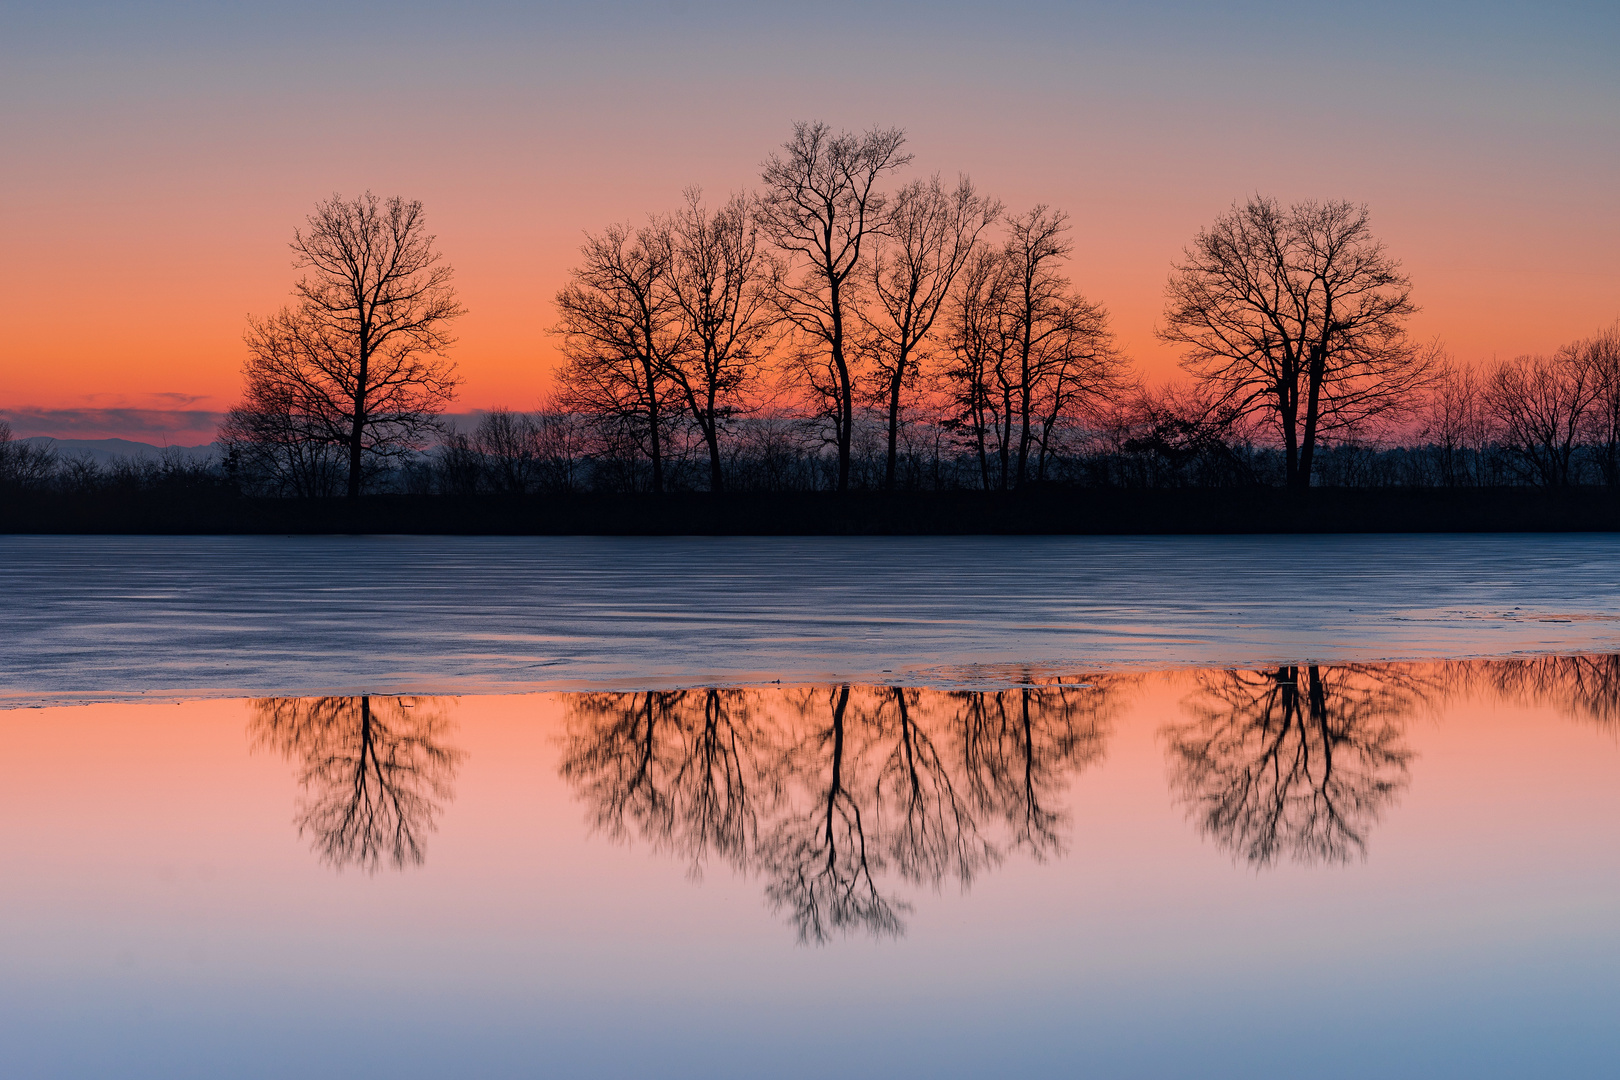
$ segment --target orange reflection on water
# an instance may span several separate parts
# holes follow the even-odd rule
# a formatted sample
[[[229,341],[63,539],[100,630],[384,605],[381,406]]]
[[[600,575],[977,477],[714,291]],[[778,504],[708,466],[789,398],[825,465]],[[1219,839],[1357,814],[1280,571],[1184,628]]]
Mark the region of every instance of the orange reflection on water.
[[[104,877],[144,850],[159,877],[209,874],[247,848],[257,870],[295,858],[373,873],[439,866],[451,877],[529,858],[532,873],[578,881],[600,876],[612,840],[654,851],[638,877],[674,860],[695,880],[720,867],[737,876],[806,943],[852,934],[903,935],[921,897],[949,886],[960,894],[1011,865],[1097,857],[1100,843],[1171,843],[1164,820],[1237,865],[1265,869],[1359,864],[1375,857],[1381,833],[1418,792],[1424,814],[1490,815],[1488,792],[1463,776],[1490,773],[1489,788],[1551,805],[1568,796],[1528,788],[1567,786],[1596,806],[1611,796],[1601,784],[1570,771],[1608,768],[1620,722],[1620,657],[1601,656],[1428,664],[1372,664],[1081,676],[986,692],[849,685],[453,698],[364,696],[18,710],[2,717],[10,747],[4,850],[45,882]],[[1572,765],[1568,745],[1597,735],[1606,752]],[[1557,826],[1519,823],[1499,826],[1516,834]],[[202,859],[163,855],[162,849],[214,852]]]

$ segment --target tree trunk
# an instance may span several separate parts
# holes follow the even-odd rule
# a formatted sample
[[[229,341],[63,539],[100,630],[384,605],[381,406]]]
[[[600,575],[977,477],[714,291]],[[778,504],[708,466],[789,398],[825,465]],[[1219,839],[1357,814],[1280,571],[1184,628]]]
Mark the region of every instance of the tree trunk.
[[[1291,489],[1298,486],[1299,457],[1296,421],[1296,406],[1295,395],[1298,390],[1281,385],[1278,390],[1279,398],[1279,409],[1283,430],[1285,446],[1285,486]]]
[[[836,287],[833,292],[833,324],[832,357],[838,381],[837,394],[838,473],[837,490],[841,495],[848,492],[851,467],[853,404],[849,373],[844,354],[842,321]]]
[[[902,349],[902,354],[897,360],[896,368],[891,380],[889,392],[887,455],[884,484],[885,491],[893,493],[896,485],[897,455],[897,438],[901,391],[906,360]]]
[[[365,403],[367,374],[367,363],[363,354],[361,361],[349,443],[349,471],[347,487],[347,498],[353,502],[359,498],[362,472],[362,460],[366,419]]]
[[[652,468],[652,490],[654,494],[662,494],[664,489],[659,409],[656,388],[655,374],[650,361],[644,361],[644,374],[646,381],[649,423],[649,444]]]
[[[720,452],[717,431],[717,424],[711,411],[709,422],[705,434],[709,451],[711,471],[710,482],[710,489],[712,493],[720,493],[724,487]]]
[[[1300,457],[1296,481],[1299,488],[1308,488],[1311,484],[1314,455],[1317,439],[1321,389],[1325,376],[1325,345],[1312,348],[1307,373],[1308,383],[1304,434],[1300,450]]]

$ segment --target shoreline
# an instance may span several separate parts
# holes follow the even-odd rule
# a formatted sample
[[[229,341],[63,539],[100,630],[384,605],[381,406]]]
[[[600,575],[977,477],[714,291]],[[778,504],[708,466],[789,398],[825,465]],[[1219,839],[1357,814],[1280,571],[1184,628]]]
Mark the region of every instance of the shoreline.
[[[1550,490],[1527,488],[1316,488],[1301,492],[1273,489],[1038,489],[1015,492],[878,493],[598,494],[512,496],[372,495],[359,500],[250,498],[216,491],[74,494],[26,492],[0,498],[0,534],[250,535],[297,534],[706,536],[1227,535],[1620,531],[1620,492],[1602,486]]]

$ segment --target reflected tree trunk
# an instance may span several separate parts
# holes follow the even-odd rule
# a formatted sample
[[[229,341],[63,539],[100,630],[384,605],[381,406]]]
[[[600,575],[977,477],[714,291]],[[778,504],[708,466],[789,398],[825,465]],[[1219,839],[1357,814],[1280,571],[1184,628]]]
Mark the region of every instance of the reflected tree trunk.
[[[1280,668],[1272,672],[1223,672],[1209,678],[1185,706],[1194,721],[1166,729],[1175,784],[1181,800],[1205,834],[1223,848],[1259,867],[1285,856],[1301,863],[1346,862],[1365,855],[1367,834],[1406,786],[1411,755],[1404,742],[1404,720],[1421,696],[1419,687],[1393,673],[1388,679],[1365,667],[1324,668],[1315,666]]]
[[[442,703],[431,699],[361,697],[273,698],[254,700],[250,732],[256,746],[268,747],[301,766],[299,781],[302,791],[297,820],[300,836],[308,834],[322,860],[338,868],[352,865],[373,873],[384,861],[399,868],[424,862],[425,834],[434,830],[443,805],[453,797],[452,780],[463,753],[445,744],[450,726]]]

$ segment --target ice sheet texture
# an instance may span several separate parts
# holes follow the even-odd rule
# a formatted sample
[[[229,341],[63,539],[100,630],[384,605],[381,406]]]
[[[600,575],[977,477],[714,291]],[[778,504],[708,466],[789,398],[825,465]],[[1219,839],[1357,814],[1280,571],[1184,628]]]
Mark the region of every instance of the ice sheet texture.
[[[1481,536],[766,538],[131,537],[0,537],[0,601],[8,615],[0,661],[0,697],[12,705],[67,698],[272,692],[465,692],[849,680],[939,685],[1017,683],[1029,672],[1070,673],[1128,665],[1257,665],[1304,660],[1415,659],[1620,650],[1620,537],[1609,535],[1493,535]]]

